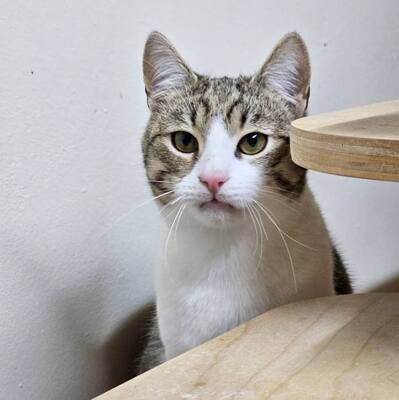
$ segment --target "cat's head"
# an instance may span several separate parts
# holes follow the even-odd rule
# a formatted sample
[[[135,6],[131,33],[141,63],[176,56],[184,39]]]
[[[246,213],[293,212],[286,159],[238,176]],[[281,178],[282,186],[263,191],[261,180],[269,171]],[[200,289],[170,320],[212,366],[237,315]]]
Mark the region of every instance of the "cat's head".
[[[307,48],[298,33],[290,33],[281,40],[258,72],[252,76],[212,78],[195,73],[162,34],[153,31],[146,42],[143,63],[145,85],[151,116],[143,138],[143,152],[148,181],[155,196],[172,211],[180,205],[189,214],[208,226],[224,226],[241,221],[246,209],[264,197],[269,190],[290,197],[300,196],[305,184],[306,171],[292,163],[289,151],[290,122],[304,114],[309,94],[310,66]]]

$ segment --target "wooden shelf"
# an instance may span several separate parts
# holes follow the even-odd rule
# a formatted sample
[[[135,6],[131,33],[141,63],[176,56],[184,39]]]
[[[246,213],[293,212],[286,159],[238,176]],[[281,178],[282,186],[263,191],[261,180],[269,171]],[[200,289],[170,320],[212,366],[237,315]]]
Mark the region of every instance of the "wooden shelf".
[[[291,141],[291,152],[294,162],[306,168],[333,174],[372,179],[392,181],[399,181],[399,100],[373,104],[361,107],[302,118],[292,122]]]
[[[134,400],[172,399],[201,400],[244,399],[248,400],[263,399],[288,400],[359,399],[398,400],[399,393],[399,293],[338,296],[316,299],[286,305],[270,311],[232,330],[221,336],[129,381],[96,399],[101,400]]]

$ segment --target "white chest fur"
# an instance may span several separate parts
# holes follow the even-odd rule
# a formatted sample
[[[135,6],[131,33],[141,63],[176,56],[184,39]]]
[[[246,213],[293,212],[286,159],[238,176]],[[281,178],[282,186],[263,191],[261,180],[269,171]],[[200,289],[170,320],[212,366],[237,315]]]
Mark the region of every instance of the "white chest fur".
[[[182,218],[176,237],[171,234],[167,249],[163,248],[161,260],[157,266],[156,275],[157,308],[160,331],[167,359],[171,358],[222,333],[231,328],[276,306],[296,300],[333,294],[333,265],[331,243],[318,208],[308,188],[301,196],[301,204],[297,204],[295,209],[279,206],[272,210],[281,228],[288,236],[284,236],[292,258],[292,265],[285,245],[280,233],[264,214],[262,218],[268,238],[264,237],[261,244],[259,231],[257,236],[250,218],[245,225],[227,231],[207,228]],[[168,234],[168,228],[165,233],[165,241]]]

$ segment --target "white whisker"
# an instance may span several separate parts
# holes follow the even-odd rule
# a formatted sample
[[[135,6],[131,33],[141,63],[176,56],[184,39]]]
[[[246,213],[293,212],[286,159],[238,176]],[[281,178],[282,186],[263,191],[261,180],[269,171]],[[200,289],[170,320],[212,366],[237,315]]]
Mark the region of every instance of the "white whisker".
[[[148,182],[153,183],[164,183],[175,184],[176,182],[177,181],[173,181],[157,180],[148,180]]]
[[[292,273],[295,290],[296,293],[298,293],[298,290],[296,277],[294,265],[291,253],[287,242],[286,241],[284,236],[279,226],[262,204],[255,200],[253,201],[259,206],[260,210],[264,212],[265,214],[276,228],[277,229],[285,247],[289,258],[291,270]]]
[[[169,242],[173,229],[175,223],[179,214],[180,209],[184,206],[182,205],[178,206],[180,207],[175,216],[172,223],[167,236],[166,243],[165,241],[164,253],[165,267],[166,271],[169,271],[168,262],[168,250]]]
[[[287,203],[280,199],[281,198],[286,200],[286,197],[283,196],[276,193],[262,190],[260,191],[268,196],[277,196],[277,198],[275,197],[270,197],[269,200],[272,200],[277,202],[287,208],[297,213],[300,213],[301,211],[287,204]]]
[[[255,232],[256,237],[255,239],[256,241],[255,254],[258,250],[258,228],[255,222],[255,220],[252,212],[248,205],[247,204],[247,209],[251,219],[252,220]]]
[[[187,205],[188,204],[184,204],[182,208],[179,209],[181,210],[179,216],[177,220],[175,230],[174,239],[176,242],[177,233],[179,224],[181,220],[181,218],[185,209]]]
[[[263,231],[265,235],[267,240],[269,239],[268,236],[267,232],[265,228],[260,214],[259,215],[259,211],[258,211],[255,206],[253,209],[256,213],[259,219],[259,221],[261,225]]]
[[[112,229],[115,225],[119,223],[125,219],[135,211],[140,208],[151,203],[151,202],[156,200],[171,193],[175,191],[169,191],[159,195],[151,198],[142,203],[130,210],[126,213],[123,214],[114,220],[109,227],[100,234],[97,238],[97,240],[101,238]]]
[[[245,220],[247,219],[246,212],[246,208],[247,208],[243,200],[242,199],[238,199],[239,203],[240,202],[243,209],[244,218]]]
[[[171,211],[170,209],[169,212],[167,214],[163,215],[164,219],[166,219],[167,220],[170,216],[171,215],[179,208],[179,204],[177,204],[175,208],[174,206]],[[168,203],[168,206],[172,206],[176,204],[175,200],[174,202]],[[181,196],[179,199],[180,200]]]
[[[260,233],[260,249],[257,266],[257,271],[259,268],[263,255],[263,233],[261,228],[260,223],[257,216],[256,215],[255,210],[252,206],[248,206],[253,210],[255,220],[256,220],[259,227]]]
[[[280,227],[282,233],[288,238],[301,246],[314,251],[318,251],[317,249],[300,241],[296,239],[286,232]],[[277,218],[272,212],[269,208],[261,204],[260,205],[266,209],[268,213],[270,213],[273,218],[278,222],[279,222]],[[258,203],[259,205],[259,202]]]

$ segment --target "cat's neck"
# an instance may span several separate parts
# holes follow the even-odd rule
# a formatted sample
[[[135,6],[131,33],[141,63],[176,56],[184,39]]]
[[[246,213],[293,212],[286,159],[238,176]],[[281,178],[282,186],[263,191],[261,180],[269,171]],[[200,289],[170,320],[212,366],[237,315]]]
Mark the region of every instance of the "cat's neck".
[[[189,218],[181,218],[177,228],[171,229],[171,224],[166,224],[164,232],[164,243],[162,257],[168,271],[167,275],[173,277],[177,280],[198,279],[206,275],[216,265],[229,265],[229,270],[248,268],[259,268],[257,261],[259,257],[263,258],[260,262],[262,267],[268,263],[279,262],[280,257],[283,263],[288,263],[286,245],[292,245],[296,240],[304,246],[310,246],[316,242],[322,247],[329,247],[328,235],[311,191],[306,187],[302,194],[294,200],[269,196],[259,200],[264,209],[259,206],[256,211],[252,209],[251,213],[247,211],[240,224],[224,227],[208,227],[200,222]],[[314,232],[318,232],[318,238],[314,238]],[[308,228],[310,226],[316,227],[316,230]],[[250,256],[256,254],[251,262]],[[319,235],[324,231],[325,235]]]

